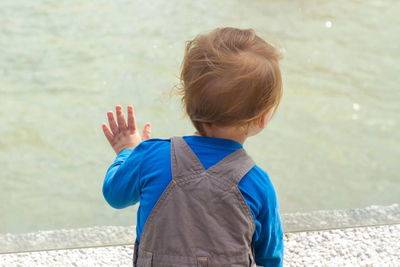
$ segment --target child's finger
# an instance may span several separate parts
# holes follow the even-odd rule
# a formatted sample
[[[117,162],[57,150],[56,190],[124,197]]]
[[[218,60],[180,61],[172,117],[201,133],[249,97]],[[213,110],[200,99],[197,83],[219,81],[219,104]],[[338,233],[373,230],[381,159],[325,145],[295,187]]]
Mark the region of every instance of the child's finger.
[[[133,106],[128,106],[128,115],[127,119],[128,123],[128,129],[132,135],[136,130],[136,123],[135,119]]]
[[[146,123],[143,129],[142,136],[142,141],[146,140],[151,138],[151,125],[150,123]]]
[[[112,111],[108,111],[110,112],[107,112],[107,115],[110,127],[113,134],[113,135],[117,135],[115,134],[119,133],[119,129],[117,123],[115,121],[114,116]]]
[[[103,131],[107,139],[111,145],[112,145],[114,137],[107,125],[108,124],[103,123],[102,126]]]
[[[118,126],[120,131],[123,131],[127,129],[127,127],[126,123],[122,109],[122,107],[118,105],[117,107],[116,105],[116,110]]]

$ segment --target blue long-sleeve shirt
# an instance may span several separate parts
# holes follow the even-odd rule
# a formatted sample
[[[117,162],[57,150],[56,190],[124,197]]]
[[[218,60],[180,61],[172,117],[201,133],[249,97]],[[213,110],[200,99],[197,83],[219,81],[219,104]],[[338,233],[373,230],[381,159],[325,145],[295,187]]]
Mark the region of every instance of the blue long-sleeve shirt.
[[[134,150],[127,149],[120,152],[108,170],[103,185],[103,194],[107,202],[114,208],[121,209],[140,202],[138,210],[136,232],[139,243],[142,230],[151,211],[167,186],[172,181],[170,156],[171,150],[170,139],[151,139],[140,143]],[[256,227],[252,242],[254,246],[256,264],[263,266],[283,266],[283,233],[279,213],[279,207],[275,190],[266,172],[256,165],[243,177],[238,186],[253,215]],[[184,136],[185,140],[206,169],[214,165],[228,155],[238,149],[242,148],[241,144],[231,140],[198,136]]]

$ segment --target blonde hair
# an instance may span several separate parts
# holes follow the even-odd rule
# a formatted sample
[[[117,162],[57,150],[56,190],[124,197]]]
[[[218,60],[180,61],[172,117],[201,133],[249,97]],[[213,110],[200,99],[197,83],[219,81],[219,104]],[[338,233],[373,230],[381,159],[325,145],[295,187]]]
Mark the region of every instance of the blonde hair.
[[[224,126],[230,126],[235,125],[242,126],[256,120],[275,107],[274,113],[279,104],[282,93],[282,81],[279,66],[281,55],[277,49],[256,35],[252,29],[240,29],[227,27],[214,29],[207,34],[200,34],[192,40],[186,42],[186,45],[178,89],[182,97],[182,102],[193,124],[200,134],[204,135],[203,123]]]

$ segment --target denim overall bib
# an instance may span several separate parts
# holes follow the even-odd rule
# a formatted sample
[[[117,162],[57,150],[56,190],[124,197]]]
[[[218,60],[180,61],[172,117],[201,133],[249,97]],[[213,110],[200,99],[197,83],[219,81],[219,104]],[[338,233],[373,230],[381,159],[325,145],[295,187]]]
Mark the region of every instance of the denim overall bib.
[[[179,266],[191,267],[200,266],[219,267],[223,266],[230,267],[256,266],[251,242],[255,229],[255,223],[251,212],[237,186],[243,176],[254,167],[255,163],[247,154],[244,149],[240,149],[230,154],[215,165],[205,170],[199,160],[182,137],[172,137],[171,142],[171,163],[172,179],[154,207],[147,220],[141,235],[140,246],[136,240],[134,252],[133,265],[138,267]]]

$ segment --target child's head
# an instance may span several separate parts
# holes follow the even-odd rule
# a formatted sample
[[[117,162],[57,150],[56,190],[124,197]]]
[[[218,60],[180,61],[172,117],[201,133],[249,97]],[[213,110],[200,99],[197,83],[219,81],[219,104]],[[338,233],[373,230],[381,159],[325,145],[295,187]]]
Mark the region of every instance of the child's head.
[[[204,125],[231,126],[245,126],[257,120],[278,106],[282,92],[282,81],[278,62],[281,57],[279,51],[256,35],[252,29],[244,30],[233,28],[217,28],[209,33],[199,35],[192,40],[187,42],[181,72],[181,85],[182,101],[191,120],[200,134],[204,135]]]

